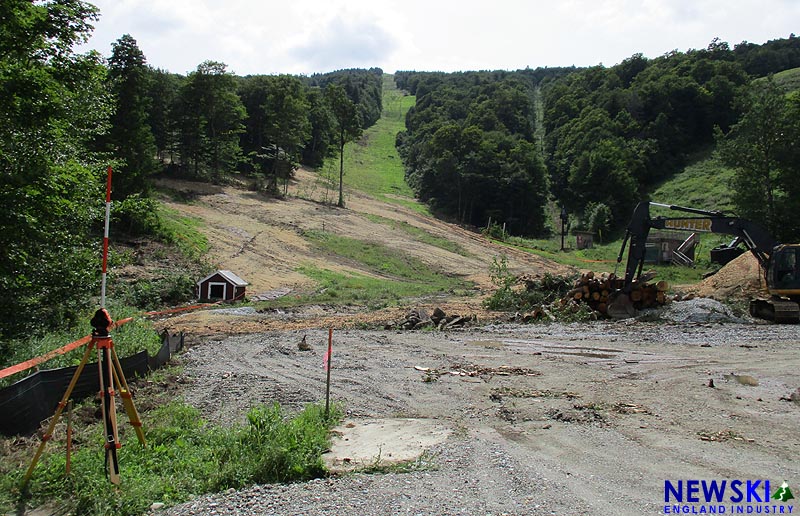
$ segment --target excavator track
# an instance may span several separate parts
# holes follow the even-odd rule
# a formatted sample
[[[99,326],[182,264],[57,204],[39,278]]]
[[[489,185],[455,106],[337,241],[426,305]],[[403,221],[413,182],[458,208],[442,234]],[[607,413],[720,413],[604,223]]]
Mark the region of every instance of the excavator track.
[[[752,316],[773,321],[779,324],[795,324],[800,323],[800,305],[796,302],[790,300],[757,298],[750,301],[750,313]]]

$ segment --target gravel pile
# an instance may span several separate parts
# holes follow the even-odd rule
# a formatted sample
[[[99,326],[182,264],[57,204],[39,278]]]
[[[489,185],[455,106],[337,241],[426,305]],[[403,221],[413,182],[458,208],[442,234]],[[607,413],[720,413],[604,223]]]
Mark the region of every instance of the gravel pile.
[[[671,303],[665,307],[649,311],[642,316],[648,321],[661,320],[679,323],[745,323],[749,321],[737,316],[725,305],[718,301],[708,298],[695,298],[690,300]]]

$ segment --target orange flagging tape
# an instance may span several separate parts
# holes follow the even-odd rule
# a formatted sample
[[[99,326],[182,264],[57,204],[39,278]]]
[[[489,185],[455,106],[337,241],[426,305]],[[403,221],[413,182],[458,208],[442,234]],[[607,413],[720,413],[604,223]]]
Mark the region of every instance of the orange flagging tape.
[[[0,379],[30,369],[59,355],[62,355],[91,342],[92,337],[88,335],[80,339],[45,354],[7,368],[0,370]],[[212,306],[219,305],[221,302],[211,303],[201,304],[161,311],[156,311],[146,312],[144,316],[154,316],[165,315]],[[114,323],[112,329],[117,328],[129,322],[133,321],[134,317],[129,317],[121,320]]]
[[[73,350],[90,343],[92,339],[91,335],[87,335],[73,342],[42,355],[13,366],[0,370],[0,379],[11,375],[20,372],[30,369],[59,355],[65,354]],[[126,318],[114,323],[113,327],[117,328],[133,320],[133,318]]]

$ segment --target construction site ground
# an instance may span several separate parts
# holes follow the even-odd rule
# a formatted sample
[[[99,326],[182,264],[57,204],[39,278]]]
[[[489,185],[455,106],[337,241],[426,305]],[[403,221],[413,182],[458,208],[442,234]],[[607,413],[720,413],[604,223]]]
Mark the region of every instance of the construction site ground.
[[[158,321],[158,328],[187,333],[182,396],[209,420],[223,425],[242,422],[252,404],[278,402],[291,410],[325,399],[323,360],[329,328],[334,328],[331,397],[347,413],[326,459],[335,476],[299,484],[260,486],[199,498],[165,511],[169,514],[664,514],[664,482],[685,479],[770,479],[776,487],[784,480],[800,491],[800,423],[798,328],[706,316],[716,309],[698,305],[700,318],[655,317],[590,323],[513,325],[481,307],[482,298],[493,288],[488,275],[493,258],[505,253],[512,273],[566,273],[570,269],[531,254],[499,246],[465,229],[351,191],[345,210],[321,203],[316,175],[302,170],[285,200],[272,200],[241,188],[202,185],[175,181],[164,184],[194,199],[189,203],[170,202],[170,207],[200,220],[209,240],[211,262],[248,280],[248,295],[301,292],[314,286],[297,268],[303,264],[345,272],[374,274],[355,263],[318,255],[302,236],[305,230],[327,231],[384,245],[419,258],[429,266],[475,283],[470,296],[425,298],[377,311],[354,307],[312,306],[289,310],[259,310],[252,307],[206,310]],[[399,331],[378,329],[414,308],[429,311],[438,306],[448,313],[477,316],[471,327],[446,331]],[[465,252],[455,253],[419,241],[368,214],[403,222],[454,242]],[[312,350],[297,349],[304,335]]]

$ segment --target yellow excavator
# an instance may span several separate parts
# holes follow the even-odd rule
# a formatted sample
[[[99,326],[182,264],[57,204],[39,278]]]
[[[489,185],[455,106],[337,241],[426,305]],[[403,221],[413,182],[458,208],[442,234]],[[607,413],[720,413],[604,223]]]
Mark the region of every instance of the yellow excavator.
[[[621,263],[628,242],[629,248],[623,288],[613,294],[608,309],[611,316],[617,318],[629,317],[636,314],[629,296],[633,281],[641,276],[645,255],[645,245],[650,229],[664,229],[697,232],[706,232],[731,235],[735,237],[733,241],[717,251],[733,251],[743,244],[758,260],[765,279],[769,295],[750,300],[750,313],[755,317],[771,320],[777,323],[800,323],[800,244],[780,244],[764,229],[756,223],[720,212],[649,202],[640,202],[635,209],[616,262]],[[656,206],[693,215],[682,217],[650,217],[650,206]]]

